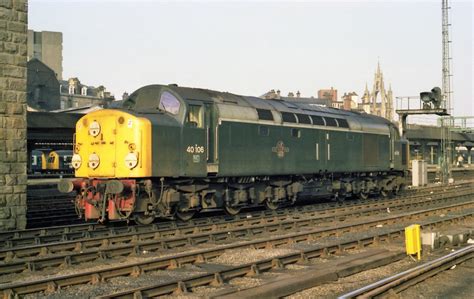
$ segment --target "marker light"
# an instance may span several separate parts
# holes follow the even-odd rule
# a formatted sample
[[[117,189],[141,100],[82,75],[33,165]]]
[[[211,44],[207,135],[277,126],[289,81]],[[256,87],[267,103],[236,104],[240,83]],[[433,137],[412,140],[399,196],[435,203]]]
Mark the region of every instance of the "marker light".
[[[88,165],[90,168],[95,169],[99,166],[100,162],[100,159],[98,155],[94,153],[93,153],[89,156],[89,160]]]
[[[99,135],[101,129],[100,124],[96,121],[94,121],[90,124],[89,129],[89,134],[94,137],[95,137]]]
[[[137,166],[138,162],[138,157],[136,153],[128,153],[125,158],[125,165],[130,169],[132,169]]]
[[[78,169],[81,165],[82,164],[82,160],[80,156],[81,155],[75,154],[74,154],[71,161],[71,164],[74,169]]]

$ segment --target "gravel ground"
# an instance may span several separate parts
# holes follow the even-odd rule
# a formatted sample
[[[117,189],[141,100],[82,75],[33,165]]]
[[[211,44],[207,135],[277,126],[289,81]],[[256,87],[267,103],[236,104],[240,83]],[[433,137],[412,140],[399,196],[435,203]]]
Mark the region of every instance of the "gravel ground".
[[[244,249],[228,250],[222,255],[209,262],[216,263],[226,265],[240,265],[249,263],[264,259],[271,258],[276,256],[288,254],[293,253],[297,253],[298,251],[291,249],[285,249],[281,248],[275,249],[255,249],[248,248]]]
[[[474,259],[470,261],[451,270],[442,273],[403,292],[399,294],[399,298],[474,298]],[[384,278],[402,272],[419,264],[409,257],[389,265],[366,271],[347,277],[338,280],[337,282],[320,286],[303,291],[292,295],[286,298],[296,299],[311,298],[336,298],[341,295]],[[422,262],[426,262],[447,254],[452,250],[450,249],[423,253]],[[455,225],[444,227],[442,231],[459,228]],[[474,220],[462,226],[467,227],[474,227]],[[393,244],[389,247],[384,245],[384,248],[392,249],[397,245]]]
[[[295,299],[318,298],[337,298],[337,296],[357,288],[361,287],[385,277],[402,271],[411,267],[416,263],[412,260],[407,258],[398,262],[378,268],[366,271],[347,277],[340,279],[336,282],[315,287],[292,295],[285,298]]]
[[[196,275],[204,273],[201,268],[191,265],[186,265],[181,268],[176,270],[156,271],[148,272],[144,275],[137,277],[119,277],[113,278],[104,283],[80,285],[65,288],[50,294],[46,294],[42,293],[25,296],[26,299],[41,298],[58,299],[89,298],[100,295],[109,294],[116,292],[123,291],[143,286],[159,283],[163,283],[171,280],[187,278]]]
[[[466,299],[474,297],[474,258],[465,263],[458,265],[453,269],[441,273],[423,282],[418,284],[407,290],[400,293],[399,298],[418,298],[422,299],[429,298],[449,298]]]

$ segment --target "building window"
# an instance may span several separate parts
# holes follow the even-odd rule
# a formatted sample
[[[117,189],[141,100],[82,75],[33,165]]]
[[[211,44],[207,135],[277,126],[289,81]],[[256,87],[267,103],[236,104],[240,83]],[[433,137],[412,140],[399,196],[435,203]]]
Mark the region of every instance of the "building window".
[[[87,87],[85,86],[83,86],[81,90],[81,95],[86,96],[87,94]]]
[[[73,85],[69,85],[69,94],[75,94],[75,87]]]
[[[34,100],[35,102],[39,102],[40,100],[41,88],[38,86],[37,86],[34,91]]]

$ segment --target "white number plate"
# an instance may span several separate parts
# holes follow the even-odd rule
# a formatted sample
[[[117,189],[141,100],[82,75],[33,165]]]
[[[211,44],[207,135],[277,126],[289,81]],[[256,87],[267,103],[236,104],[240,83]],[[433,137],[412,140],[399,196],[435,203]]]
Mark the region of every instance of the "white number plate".
[[[186,152],[190,154],[202,154],[206,151],[205,150],[204,146],[200,146],[196,144],[195,145],[191,145],[187,146]]]

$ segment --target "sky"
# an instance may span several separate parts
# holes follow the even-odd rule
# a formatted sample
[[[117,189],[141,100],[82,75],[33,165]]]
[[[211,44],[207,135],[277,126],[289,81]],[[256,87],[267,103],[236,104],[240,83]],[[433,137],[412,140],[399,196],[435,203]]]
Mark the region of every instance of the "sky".
[[[362,96],[366,83],[371,87],[378,60],[383,72],[387,89],[390,83],[395,96],[415,96],[436,86],[441,86],[441,1],[186,1],[77,1],[29,0],[29,28],[37,31],[59,31],[63,33],[63,78],[77,77],[86,85],[103,85],[119,99],[124,91],[130,93],[142,86],[150,84],[170,84],[211,89],[245,95],[259,96],[271,89],[280,89],[283,95],[300,90],[302,96],[316,96],[319,89],[335,87],[340,97],[346,92],[354,91]],[[473,35],[473,3],[469,1],[451,1],[452,83],[454,116],[474,116]]]

